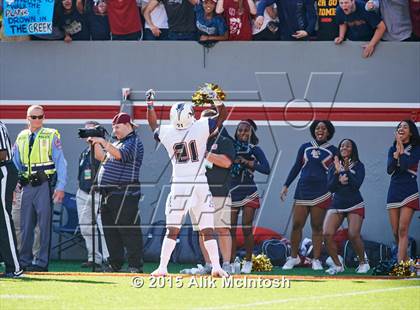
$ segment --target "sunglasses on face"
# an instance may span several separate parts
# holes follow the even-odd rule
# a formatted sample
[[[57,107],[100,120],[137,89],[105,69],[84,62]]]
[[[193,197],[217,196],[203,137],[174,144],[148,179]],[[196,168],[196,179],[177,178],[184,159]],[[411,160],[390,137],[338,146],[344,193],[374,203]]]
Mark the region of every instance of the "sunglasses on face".
[[[38,119],[40,120],[44,118],[44,115],[37,115],[39,116],[35,115],[30,115],[32,116],[28,116],[33,120]]]

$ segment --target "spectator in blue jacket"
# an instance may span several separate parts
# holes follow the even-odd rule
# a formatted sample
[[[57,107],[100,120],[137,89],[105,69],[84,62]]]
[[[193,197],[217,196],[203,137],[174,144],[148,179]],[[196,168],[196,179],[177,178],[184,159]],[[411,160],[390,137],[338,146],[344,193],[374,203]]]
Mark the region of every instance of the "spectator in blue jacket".
[[[281,40],[307,40],[310,36],[314,34],[317,17],[316,14],[314,0],[262,0],[258,3],[257,10],[257,17],[255,21],[255,26],[259,28],[263,25],[264,19],[264,9],[276,2],[277,7],[277,13],[279,18],[280,36]]]
[[[107,2],[104,0],[86,0],[85,8],[85,12],[88,22],[91,40],[98,40],[102,41],[111,39],[111,34],[108,17],[107,6]]]
[[[199,42],[209,47],[217,41],[221,41],[228,40],[228,29],[225,20],[221,16],[216,14],[215,11],[217,0],[203,0],[205,1],[196,4],[194,8],[196,16],[196,24],[199,34]]]
[[[347,38],[352,41],[369,41],[367,44],[363,45],[363,51],[362,56],[365,58],[370,57],[374,52],[376,46],[383,36],[386,30],[386,27],[380,16],[373,12],[369,12],[365,10],[365,4],[361,2],[353,0],[340,0],[336,13],[336,19],[339,26],[339,36],[334,40],[335,44],[340,44]]]
[[[365,175],[365,169],[363,164],[359,159],[357,146],[353,140],[349,139],[344,139],[338,145],[339,155],[334,157],[334,165],[331,166],[328,173],[328,189],[333,194],[333,198],[325,219],[323,231],[329,254],[333,260],[333,264],[326,272],[330,274],[336,274],[344,271],[343,261],[338,258],[336,244],[333,239],[336,231],[347,216],[349,238],[359,259],[359,266],[356,270],[357,273],[366,273],[371,269],[365,258],[363,241],[360,236],[365,210],[364,209],[365,205],[359,189],[363,182]]]

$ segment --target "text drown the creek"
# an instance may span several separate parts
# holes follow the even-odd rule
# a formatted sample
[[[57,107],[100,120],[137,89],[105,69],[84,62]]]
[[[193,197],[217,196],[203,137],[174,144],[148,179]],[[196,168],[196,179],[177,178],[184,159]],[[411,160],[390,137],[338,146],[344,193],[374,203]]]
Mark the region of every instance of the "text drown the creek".
[[[53,0],[32,0],[16,1],[10,0],[6,2],[9,4],[5,9],[4,14],[4,19],[6,20],[10,30],[10,35],[35,34],[47,34],[52,32],[52,22],[48,20],[47,16],[41,12],[43,12],[41,2],[53,2]]]

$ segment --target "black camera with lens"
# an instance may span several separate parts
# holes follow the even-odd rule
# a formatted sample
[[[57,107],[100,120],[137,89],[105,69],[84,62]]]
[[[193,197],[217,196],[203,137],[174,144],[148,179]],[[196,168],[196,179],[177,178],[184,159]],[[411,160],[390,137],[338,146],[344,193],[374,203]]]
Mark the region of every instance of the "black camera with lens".
[[[103,127],[101,125],[97,125],[97,126],[90,128],[79,128],[78,130],[78,134],[79,138],[83,138],[96,137],[105,138],[106,134],[107,134],[107,130]]]

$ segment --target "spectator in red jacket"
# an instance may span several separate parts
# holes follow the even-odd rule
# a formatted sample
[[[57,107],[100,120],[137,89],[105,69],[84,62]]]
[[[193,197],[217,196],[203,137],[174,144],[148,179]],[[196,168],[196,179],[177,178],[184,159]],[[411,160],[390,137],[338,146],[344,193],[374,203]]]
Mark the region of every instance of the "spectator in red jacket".
[[[139,11],[137,5],[136,0],[107,0],[108,8],[108,13],[109,21],[111,32],[112,40],[139,40],[141,36],[142,32],[142,28]]]

